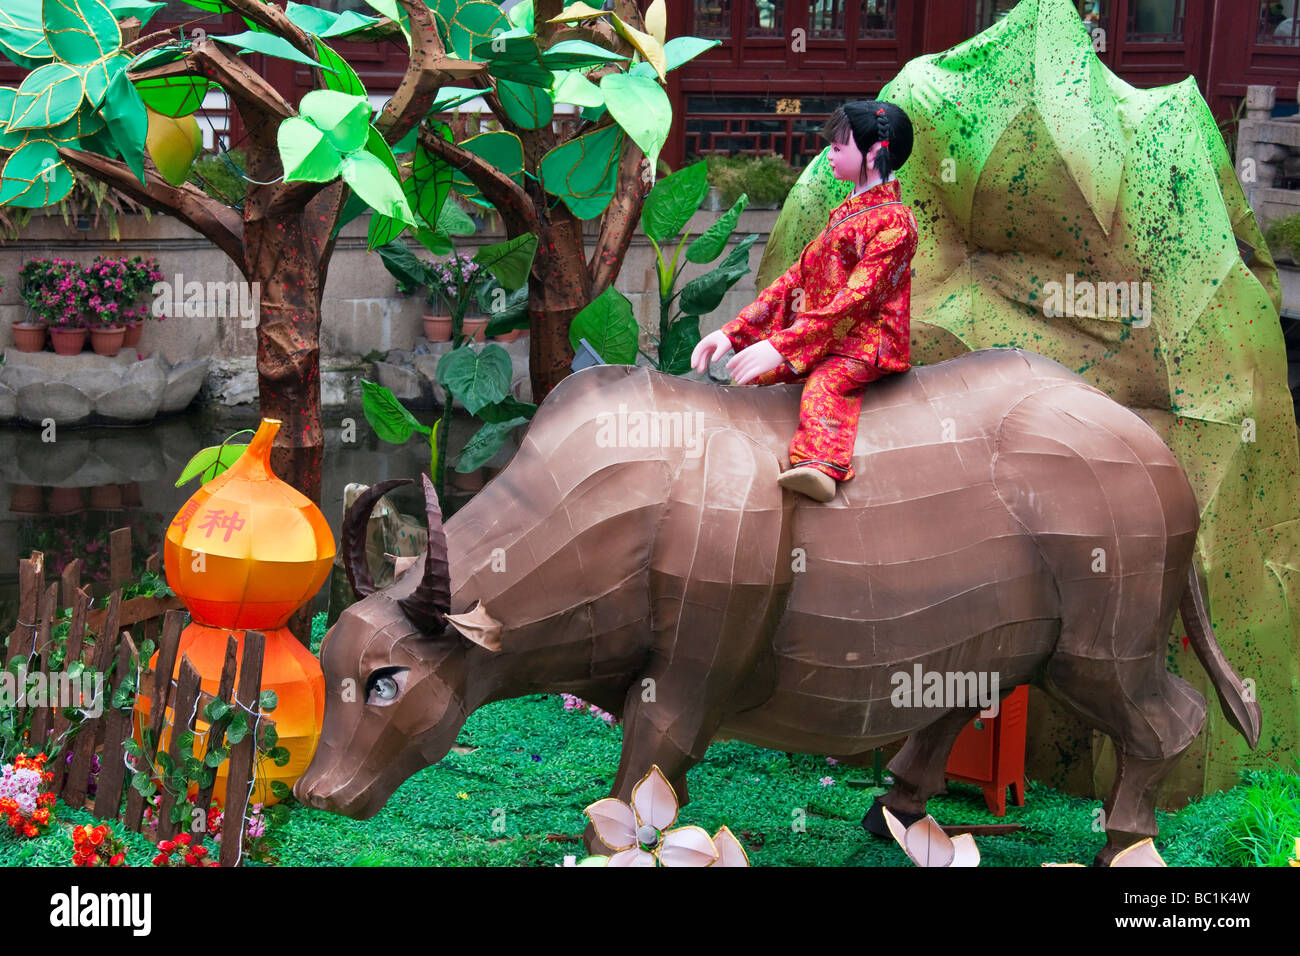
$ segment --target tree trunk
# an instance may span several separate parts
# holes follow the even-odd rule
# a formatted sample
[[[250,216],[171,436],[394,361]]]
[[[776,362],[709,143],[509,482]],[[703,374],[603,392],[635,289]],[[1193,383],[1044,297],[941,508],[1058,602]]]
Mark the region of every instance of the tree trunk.
[[[572,372],[570,366],[574,353],[569,342],[569,326],[574,316],[591,300],[591,281],[586,260],[582,224],[562,203],[557,203],[543,223],[533,270],[530,275],[529,308],[531,323],[529,363],[533,402],[540,403],[550,391]]]

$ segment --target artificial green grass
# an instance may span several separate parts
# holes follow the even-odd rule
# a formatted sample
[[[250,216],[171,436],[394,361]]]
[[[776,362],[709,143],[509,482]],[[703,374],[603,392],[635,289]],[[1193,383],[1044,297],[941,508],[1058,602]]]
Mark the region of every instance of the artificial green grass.
[[[581,842],[547,839],[580,837],[587,823],[582,809],[608,795],[620,756],[622,732],[586,712],[565,710],[558,696],[536,695],[489,705],[472,714],[459,735],[456,751],[406,781],[372,820],[356,821],[293,803],[288,822],[275,831],[275,855],[283,866],[514,866],[561,865],[566,855],[585,856]],[[715,743],[687,777],[691,802],[683,808],[676,825],[696,824],[713,833],[726,823],[742,842],[755,866],[912,866],[895,843],[867,835],[858,824],[878,789],[849,786],[870,776],[863,768],[828,764],[823,756],[779,753],[732,741]],[[1239,786],[1198,799],[1178,813],[1159,812],[1157,846],[1169,866],[1285,865],[1300,831],[1300,774],[1283,768],[1246,772]],[[1095,825],[1101,801],[1067,796],[1031,781],[1025,807],[1009,806],[1003,819],[990,815],[978,787],[953,783],[948,794],[935,797],[927,808],[942,824],[1019,823],[1025,829],[1008,835],[976,837],[984,866],[1037,866],[1048,861],[1090,864],[1106,837]],[[71,825],[94,821],[90,814],[58,804],[56,828],[33,842],[0,834],[0,865],[65,865],[72,857]],[[129,862],[146,865],[155,852],[148,841],[113,825],[128,845]]]

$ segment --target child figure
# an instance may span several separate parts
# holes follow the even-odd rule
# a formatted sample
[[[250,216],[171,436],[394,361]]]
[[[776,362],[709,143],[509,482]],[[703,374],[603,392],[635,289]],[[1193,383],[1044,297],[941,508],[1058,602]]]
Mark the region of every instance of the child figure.
[[[910,369],[910,263],[917,247],[917,227],[909,208],[901,202],[899,184],[893,173],[911,155],[912,130],[909,118],[898,105],[882,101],[858,101],[844,104],[828,118],[822,135],[831,142],[830,163],[834,178],[854,180],[854,192],[830,214],[827,228],[805,247],[798,260],[734,320],[702,339],[692,354],[692,366],[701,373],[731,350],[737,352],[726,365],[738,385],[804,381],[799,426],[790,447],[790,468],[779,475],[779,484],[822,502],[833,499],[838,482],[853,478],[852,458],[864,386],[886,374]]]

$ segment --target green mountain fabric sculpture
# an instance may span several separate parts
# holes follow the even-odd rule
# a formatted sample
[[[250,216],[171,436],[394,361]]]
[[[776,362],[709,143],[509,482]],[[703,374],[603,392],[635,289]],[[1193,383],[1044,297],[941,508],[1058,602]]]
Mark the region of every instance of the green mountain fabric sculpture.
[[[1073,5],[1065,0],[1025,0],[996,25],[948,51],[912,60],[879,94],[907,110],[915,129],[914,153],[899,178],[922,234],[912,287],[912,361],[928,365],[973,349],[1019,346],[1056,359],[1144,417],[1172,449],[1189,476],[1203,515],[1197,546],[1216,632],[1229,658],[1263,708],[1263,738],[1253,755],[1213,707],[1205,730],[1161,791],[1161,806],[1179,805],[1191,796],[1234,785],[1245,767],[1292,763],[1298,749],[1300,665],[1297,624],[1300,518],[1296,423],[1288,389],[1277,274],[1212,115],[1193,80],[1145,91],[1126,84],[1101,63]],[[1075,790],[1105,794],[1115,763],[1109,743],[1039,694],[1034,697],[1027,768],[1030,775]],[[787,200],[764,253],[757,282],[762,289],[790,265],[851,187],[832,178],[824,151],[804,172]],[[1213,699],[1210,683],[1176,624],[1169,643],[1169,668]]]

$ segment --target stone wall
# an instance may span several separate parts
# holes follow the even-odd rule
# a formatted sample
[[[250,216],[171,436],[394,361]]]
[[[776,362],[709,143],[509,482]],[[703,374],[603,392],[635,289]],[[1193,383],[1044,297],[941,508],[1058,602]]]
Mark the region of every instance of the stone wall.
[[[366,220],[353,221],[341,233],[328,272],[322,309],[322,392],[327,407],[354,403],[357,396],[356,380],[369,373],[369,362],[392,351],[409,352],[424,342],[420,317],[425,310],[422,297],[402,297],[378,256],[365,250]],[[112,241],[104,225],[84,232],[64,224],[60,216],[35,216],[18,239],[0,246],[0,276],[5,281],[0,297],[0,349],[13,343],[9,323],[22,319],[27,310],[18,296],[18,270],[28,258],[59,256],[88,264],[96,255],[153,255],[167,280],[233,282],[241,278],[227,257],[198,234],[169,217],[128,216],[121,219],[121,241]],[[206,393],[222,404],[250,404],[256,400],[255,329],[244,327],[238,315],[225,317],[172,317],[146,323],[138,350],[143,354],[157,354],[170,366],[205,357],[213,360]],[[658,327],[657,277],[654,248],[639,230],[631,244],[615,287],[629,297],[644,328]],[[743,212],[734,237],[756,232],[761,236],[750,253],[751,270],[756,270],[769,232],[778,214],[775,209]],[[752,273],[728,294],[721,307],[701,322],[704,333],[729,320],[756,296]],[[458,250],[471,256],[478,246],[502,240],[505,233],[489,224],[477,235],[458,240]],[[719,214],[701,211],[687,227],[692,236],[700,234]],[[689,263],[679,284],[711,268]],[[594,245],[596,223],[587,225],[588,253]]]

